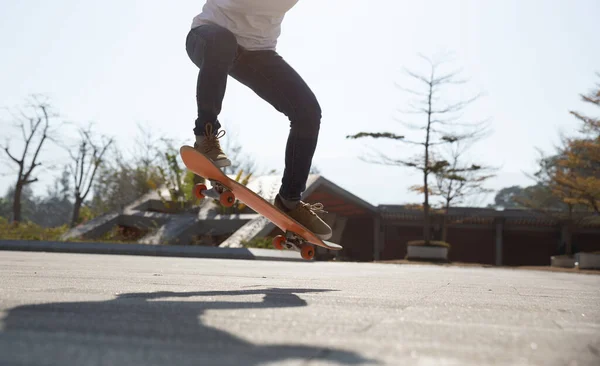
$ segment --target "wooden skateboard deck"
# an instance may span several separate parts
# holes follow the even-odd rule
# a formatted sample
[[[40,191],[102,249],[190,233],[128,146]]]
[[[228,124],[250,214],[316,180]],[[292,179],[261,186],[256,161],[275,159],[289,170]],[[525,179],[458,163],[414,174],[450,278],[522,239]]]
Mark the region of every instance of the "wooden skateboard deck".
[[[231,179],[207,157],[190,146],[181,146],[180,153],[183,161],[187,168],[196,174],[206,179],[216,181],[231,191],[236,198],[255,211],[268,219],[278,227],[285,233],[290,232],[295,234],[309,243],[323,247],[332,250],[341,250],[343,247],[337,244],[322,240],[305,227],[290,217],[273,205],[245,186]]]

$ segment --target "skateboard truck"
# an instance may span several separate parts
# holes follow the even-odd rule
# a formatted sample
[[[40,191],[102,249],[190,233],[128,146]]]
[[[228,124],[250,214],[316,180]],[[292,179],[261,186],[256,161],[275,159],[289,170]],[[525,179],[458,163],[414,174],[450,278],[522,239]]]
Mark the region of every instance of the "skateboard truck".
[[[290,231],[286,231],[285,235],[279,235],[272,239],[272,243],[275,248],[279,250],[288,249],[292,249],[298,251],[301,255],[303,259],[308,260],[314,258],[315,252],[314,246],[306,241],[305,239]]]
[[[232,207],[236,199],[234,193],[226,187],[219,182],[213,180],[209,180],[212,186],[211,189],[207,189],[207,186],[203,184],[196,184],[194,187],[194,195],[200,200],[206,197],[213,198],[217,200],[225,207]]]

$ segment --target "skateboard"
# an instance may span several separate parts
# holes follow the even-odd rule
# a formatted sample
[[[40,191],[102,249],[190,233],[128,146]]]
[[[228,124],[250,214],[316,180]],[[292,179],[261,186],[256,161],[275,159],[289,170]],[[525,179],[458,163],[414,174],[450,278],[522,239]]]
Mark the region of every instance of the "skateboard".
[[[221,204],[226,207],[231,207],[237,199],[272,222],[283,231],[285,235],[278,235],[271,242],[276,249],[291,249],[300,252],[302,258],[308,260],[313,259],[315,254],[314,245],[333,250],[340,250],[344,247],[337,244],[322,240],[309,230],[250,189],[229,177],[207,157],[190,146],[181,146],[180,152],[183,162],[189,170],[211,182],[212,188],[208,190],[205,184],[197,184],[194,188],[194,195],[200,199],[207,197],[218,199]]]

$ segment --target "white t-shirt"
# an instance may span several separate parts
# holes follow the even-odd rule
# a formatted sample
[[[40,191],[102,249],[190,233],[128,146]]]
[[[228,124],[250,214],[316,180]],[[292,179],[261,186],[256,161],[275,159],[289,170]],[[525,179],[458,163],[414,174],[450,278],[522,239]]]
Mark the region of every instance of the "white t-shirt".
[[[205,24],[217,24],[231,31],[235,35],[239,45],[249,50],[272,50],[276,48],[277,40],[281,32],[281,24],[285,14],[296,4],[298,0],[207,0],[200,14],[193,18],[192,28]]]

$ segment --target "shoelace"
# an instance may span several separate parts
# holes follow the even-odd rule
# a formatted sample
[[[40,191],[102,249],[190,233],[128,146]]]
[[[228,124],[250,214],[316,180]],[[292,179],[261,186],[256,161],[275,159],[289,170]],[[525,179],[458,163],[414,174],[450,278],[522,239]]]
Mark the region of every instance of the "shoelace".
[[[206,145],[206,149],[205,149],[207,152],[214,148],[217,149],[219,153],[223,153],[223,152],[220,146],[218,139],[222,138],[226,133],[224,130],[220,130],[215,136],[213,133],[213,127],[211,123],[207,123],[205,126]]]
[[[324,210],[324,205],[321,203],[316,203],[312,204],[306,203],[302,203],[302,207],[306,209],[313,214],[316,215],[317,211],[319,213],[326,213],[328,212]]]

